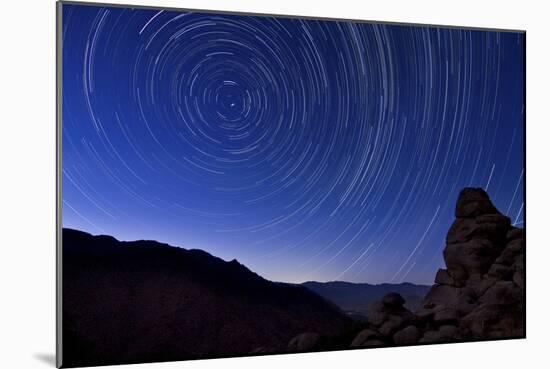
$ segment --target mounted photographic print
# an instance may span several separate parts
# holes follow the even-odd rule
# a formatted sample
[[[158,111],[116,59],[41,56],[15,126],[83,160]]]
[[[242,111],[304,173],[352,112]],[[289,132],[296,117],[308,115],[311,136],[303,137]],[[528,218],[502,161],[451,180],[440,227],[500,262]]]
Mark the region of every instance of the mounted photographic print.
[[[58,366],[74,367],[474,341],[525,338],[525,31],[453,27],[69,2],[59,2],[58,13]]]

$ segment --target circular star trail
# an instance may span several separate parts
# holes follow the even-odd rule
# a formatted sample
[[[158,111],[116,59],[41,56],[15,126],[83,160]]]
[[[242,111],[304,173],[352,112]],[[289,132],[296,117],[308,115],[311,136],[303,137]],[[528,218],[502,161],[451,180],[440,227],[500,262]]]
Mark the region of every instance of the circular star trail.
[[[150,10],[63,5],[63,225],[125,239],[153,239],[188,248],[200,248],[228,260],[235,258],[266,278],[283,281],[328,280],[431,283],[436,269],[441,265],[445,234],[453,219],[455,199],[463,186],[485,187],[497,206],[518,225],[523,226],[523,113],[523,34],[442,28]]]

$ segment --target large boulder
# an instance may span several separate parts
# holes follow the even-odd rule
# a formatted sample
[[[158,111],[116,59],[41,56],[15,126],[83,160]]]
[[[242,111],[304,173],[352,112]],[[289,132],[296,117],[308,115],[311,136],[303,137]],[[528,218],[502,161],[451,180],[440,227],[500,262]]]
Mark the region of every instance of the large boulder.
[[[513,267],[514,273],[512,277],[513,282],[518,286],[524,291],[525,289],[525,268],[524,261],[522,260],[515,263],[514,263]]]
[[[417,343],[420,338],[421,334],[420,330],[414,325],[410,325],[400,330],[393,335],[393,340],[396,345],[409,345]]]
[[[450,324],[454,324],[458,321],[460,314],[455,308],[451,307],[446,307],[436,312],[433,317],[433,322],[438,325]]]
[[[449,273],[447,269],[440,269],[436,272],[435,281],[434,279],[435,284],[447,285],[457,287],[461,286],[460,282],[455,280]]]
[[[480,297],[479,301],[483,304],[495,305],[508,306],[522,303],[523,299],[523,290],[512,281],[499,281],[487,290],[484,295]]]
[[[436,284],[431,287],[429,291],[426,295],[423,302],[423,308],[432,308],[438,305],[454,305],[461,291],[459,287],[457,287],[446,285]]]
[[[439,285],[435,284],[430,290],[424,299],[423,308],[426,309],[432,309],[434,317],[443,310],[447,310],[446,312],[442,312],[439,316],[439,321],[445,321],[450,313],[448,310],[454,310],[459,315],[463,315],[468,313],[475,308],[476,295],[474,290],[468,287],[463,287],[463,288],[446,285]],[[424,314],[429,314],[425,310]]]
[[[389,293],[382,298],[382,300],[371,304],[367,313],[367,320],[369,324],[380,329],[386,323],[384,327],[385,334],[393,333],[395,330],[399,328],[405,323],[411,322],[414,318],[414,314],[403,306],[405,302],[402,296],[396,293]]]
[[[444,325],[435,330],[429,330],[425,332],[423,336],[418,342],[421,343],[429,343],[444,342],[448,342],[456,340],[460,338],[459,330],[456,326],[450,325]]]
[[[513,227],[511,227],[507,234],[507,240],[509,241],[517,239],[520,239],[525,240],[525,230],[521,228]]]
[[[414,314],[403,306],[405,302],[402,296],[397,293],[389,293],[382,298],[382,300],[371,304],[370,308],[367,314],[367,322],[374,328],[384,337],[390,339],[392,335],[404,327],[413,323],[416,318]]]
[[[511,279],[513,275],[513,269],[511,266],[507,266],[499,263],[494,262],[496,263],[492,264],[487,273],[490,276],[492,276],[498,279],[507,280]]]
[[[390,336],[397,331],[402,327],[411,321],[402,316],[396,315],[389,315],[386,321],[378,328],[379,332],[385,336]]]
[[[512,266],[513,270],[514,270],[513,281],[520,287],[521,287],[523,291],[525,288],[525,261],[523,255],[522,257],[518,257]]]
[[[448,271],[452,278],[462,283],[472,274],[485,274],[498,255],[500,249],[487,239],[473,239],[463,243],[448,244],[444,250],[444,259],[446,263]]]
[[[492,203],[487,193],[482,188],[465,188],[460,193],[456,204],[455,215],[457,218],[474,217],[481,215],[499,213]]]
[[[390,292],[383,297],[382,301],[385,306],[391,309],[392,308],[401,308],[405,303],[405,301],[403,297],[399,294],[398,293]]]
[[[383,301],[376,301],[370,305],[367,314],[367,320],[369,324],[375,327],[378,327],[383,324],[385,320],[387,320],[389,313],[382,302]]]
[[[459,330],[456,326],[452,325],[444,325],[440,326],[438,331],[441,337],[446,340],[453,340],[459,338]]]
[[[511,223],[510,218],[500,214],[487,214],[483,215],[480,215],[474,218],[458,218],[454,221],[449,230],[446,239],[447,244],[468,242],[472,239],[486,239],[494,243],[501,243],[506,241],[507,233]]]
[[[480,238],[487,239],[498,245],[503,245],[506,241],[507,233],[511,226],[511,222],[510,218],[499,213],[497,214],[489,214],[481,215],[475,218],[476,226],[471,235],[471,239]]]
[[[461,327],[468,331],[470,334],[469,338],[474,339],[516,338],[525,336],[524,315],[524,307],[521,305],[512,305],[482,304],[478,308],[463,318],[460,322]]]
[[[510,266],[515,262],[517,257],[524,254],[525,250],[525,243],[524,239],[518,238],[520,239],[513,239],[509,241],[504,249],[495,261],[497,263]]]
[[[497,277],[487,274],[482,275],[480,274],[472,274],[466,282],[466,287],[467,287],[474,291],[475,295],[479,297],[479,296],[483,295],[488,288],[492,287],[495,283],[499,281]]]

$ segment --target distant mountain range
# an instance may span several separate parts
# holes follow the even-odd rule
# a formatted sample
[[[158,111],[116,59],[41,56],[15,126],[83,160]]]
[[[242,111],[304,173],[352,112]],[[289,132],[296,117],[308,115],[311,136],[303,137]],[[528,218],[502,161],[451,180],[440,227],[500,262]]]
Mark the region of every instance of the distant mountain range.
[[[406,300],[405,307],[412,311],[416,310],[420,307],[421,302],[431,286],[417,285],[411,283],[391,284],[386,283],[380,284],[354,283],[338,281],[322,283],[311,281],[301,284],[332,302],[333,302],[350,315],[357,316],[365,315],[371,304],[380,299],[385,295],[392,292],[398,293]]]
[[[286,348],[291,338],[302,332],[314,332],[327,335],[337,335],[355,324],[336,306],[303,286],[271,282],[257,275],[235,260],[228,262],[199,250],[187,250],[152,241],[121,242],[110,236],[94,236],[77,230],[63,229],[63,367],[194,359],[241,355],[261,351],[267,346],[273,353]]]

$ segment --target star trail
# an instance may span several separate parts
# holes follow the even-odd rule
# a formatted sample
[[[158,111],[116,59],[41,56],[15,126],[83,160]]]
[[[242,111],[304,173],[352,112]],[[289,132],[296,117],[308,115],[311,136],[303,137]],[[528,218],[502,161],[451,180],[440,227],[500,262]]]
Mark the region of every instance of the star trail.
[[[497,207],[521,227],[524,220],[524,33],[274,17],[93,6],[65,4],[63,8],[62,206],[63,226],[114,236],[121,240],[152,239],[183,247],[203,249],[226,260],[236,259],[267,279],[292,282],[339,280],[374,283],[399,282],[432,283],[435,271],[442,266],[442,251],[459,191],[467,185],[486,189]]]

